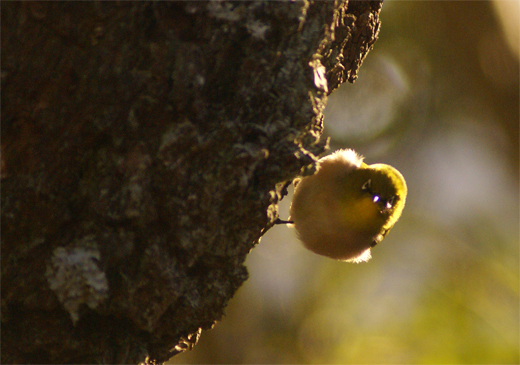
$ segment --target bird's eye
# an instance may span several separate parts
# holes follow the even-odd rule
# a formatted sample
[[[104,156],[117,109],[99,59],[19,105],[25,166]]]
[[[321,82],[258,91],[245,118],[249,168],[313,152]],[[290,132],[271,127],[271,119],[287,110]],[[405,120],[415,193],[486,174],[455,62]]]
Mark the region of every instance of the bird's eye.
[[[361,189],[367,191],[369,191],[371,187],[371,179],[367,180],[362,186]]]
[[[373,202],[376,203],[380,200],[380,197],[376,195],[374,195],[373,198]]]

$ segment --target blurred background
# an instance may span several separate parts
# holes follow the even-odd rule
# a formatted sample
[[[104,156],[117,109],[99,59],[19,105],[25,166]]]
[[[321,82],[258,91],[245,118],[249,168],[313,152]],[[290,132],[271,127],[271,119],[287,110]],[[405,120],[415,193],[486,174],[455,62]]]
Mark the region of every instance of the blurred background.
[[[395,166],[407,179],[409,194],[402,218],[383,242],[372,250],[372,258],[368,263],[352,264],[334,261],[314,254],[300,246],[292,229],[282,225],[270,229],[246,261],[250,276],[227,307],[226,316],[210,331],[204,333],[194,350],[174,357],[170,363],[309,363],[334,364],[519,364],[519,1],[386,1],[383,5],[380,38],[364,63],[355,84],[345,84],[330,97],[325,114],[326,135],[331,137],[331,149],[353,148],[364,156],[367,163],[383,162]],[[281,219],[287,218],[291,196],[287,196],[280,207]]]

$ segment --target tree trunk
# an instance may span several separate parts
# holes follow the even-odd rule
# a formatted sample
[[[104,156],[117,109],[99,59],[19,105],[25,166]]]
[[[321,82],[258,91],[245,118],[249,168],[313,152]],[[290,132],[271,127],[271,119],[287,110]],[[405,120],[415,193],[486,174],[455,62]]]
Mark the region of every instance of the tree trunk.
[[[346,80],[351,81],[378,35],[381,1],[297,1],[218,2],[2,2],[2,137],[1,141],[2,211],[2,363],[118,363],[161,362],[194,345],[201,331],[210,329],[222,316],[227,303],[248,276],[243,260],[277,218],[277,204],[294,176],[312,173],[317,156],[326,150],[326,141],[320,141],[326,95]]]

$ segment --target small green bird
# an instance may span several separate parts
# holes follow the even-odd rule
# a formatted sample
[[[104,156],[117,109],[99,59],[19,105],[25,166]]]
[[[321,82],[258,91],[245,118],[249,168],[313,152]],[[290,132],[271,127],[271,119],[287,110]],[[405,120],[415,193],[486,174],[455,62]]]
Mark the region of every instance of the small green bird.
[[[391,166],[383,164],[368,165],[363,162],[363,158],[351,149],[337,151],[319,160],[317,173],[295,181],[295,191],[290,210],[290,218],[304,246],[315,253],[339,260],[358,262],[368,261],[371,257],[370,249],[382,241],[400,217],[405,204],[407,189],[406,183],[401,173]]]

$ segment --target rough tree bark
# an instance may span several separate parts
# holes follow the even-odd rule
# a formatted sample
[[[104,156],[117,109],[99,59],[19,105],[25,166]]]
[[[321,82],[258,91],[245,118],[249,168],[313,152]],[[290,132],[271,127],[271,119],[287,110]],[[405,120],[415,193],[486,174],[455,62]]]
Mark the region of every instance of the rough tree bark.
[[[346,80],[353,81],[361,63],[378,36],[380,1],[309,1],[261,2],[2,2],[2,172],[2,363],[116,363],[163,362],[194,344],[201,330],[208,330],[222,317],[225,306],[247,277],[244,259],[277,217],[277,205],[288,183],[297,175],[312,173],[317,156],[325,151],[326,143],[320,139],[326,96]]]

